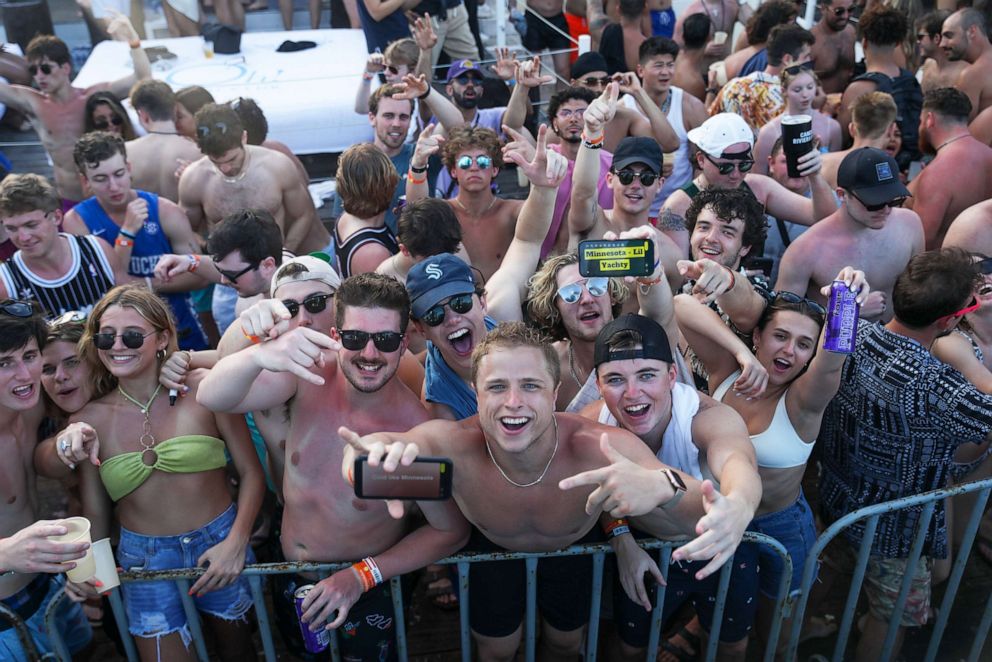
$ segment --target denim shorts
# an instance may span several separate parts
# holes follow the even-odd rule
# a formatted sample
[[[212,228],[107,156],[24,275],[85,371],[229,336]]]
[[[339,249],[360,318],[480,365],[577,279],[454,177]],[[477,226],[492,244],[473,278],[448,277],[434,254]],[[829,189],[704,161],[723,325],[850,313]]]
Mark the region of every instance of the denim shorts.
[[[199,529],[175,536],[149,536],[138,534],[121,527],[120,542],[117,552],[120,565],[124,570],[160,570],[195,567],[201,554],[227,538],[236,516],[236,507],[233,503],[226,511]],[[154,581],[150,582],[129,582],[122,585],[130,633],[135,636],[154,638],[179,631],[185,644],[189,644],[190,634],[178,587],[173,581]],[[226,620],[243,619],[253,604],[248,581],[243,575],[231,585],[193,598],[196,608],[201,612]],[[254,555],[249,546],[245,564],[254,563]]]
[[[63,590],[66,576],[41,574],[26,587],[17,593],[3,600],[4,604],[22,615],[39,653],[43,656],[55,652],[45,626],[45,615],[49,605]],[[80,604],[74,603],[64,597],[56,612],[56,627],[70,653],[76,654],[89,644],[92,639],[92,630]],[[21,645],[15,630],[11,627],[0,632],[0,661],[26,661],[28,658]],[[43,596],[32,614],[23,614],[20,608],[39,597],[36,592],[43,592]],[[0,622],[6,624],[6,619]]]
[[[792,574],[789,591],[796,591],[801,584],[805,561],[810,550],[816,542],[817,534],[812,513],[801,488],[797,499],[792,505],[779,511],[755,517],[746,530],[764,534],[777,540],[785,547],[792,561]],[[762,594],[773,599],[777,596],[784,564],[780,555],[763,545],[759,545],[760,589]]]

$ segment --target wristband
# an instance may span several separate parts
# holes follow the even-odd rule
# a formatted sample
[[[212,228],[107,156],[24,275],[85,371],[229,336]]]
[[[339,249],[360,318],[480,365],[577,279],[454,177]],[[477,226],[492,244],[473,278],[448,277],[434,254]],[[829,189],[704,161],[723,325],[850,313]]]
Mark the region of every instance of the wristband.
[[[414,178],[413,174],[409,174],[407,179],[409,184],[413,185],[417,185],[421,184],[426,183],[427,177],[425,176],[419,179]]]
[[[256,335],[250,334],[242,327],[242,332],[245,338],[249,340],[253,344],[259,344],[261,341],[260,337]]]
[[[658,277],[651,279],[644,279],[640,278],[636,279],[639,285],[646,287],[649,287],[657,284],[661,282],[664,276],[660,275]]]
[[[194,273],[200,265],[201,260],[201,256],[193,254],[189,254],[186,256],[189,263],[188,270],[190,273]]]
[[[376,564],[372,557],[366,557],[365,559],[352,565],[352,569],[356,571],[360,579],[363,586],[363,592],[366,592],[383,582],[382,574]]]
[[[129,41],[129,45],[131,49],[137,49],[141,47],[141,43],[140,39],[134,39]]]
[[[427,172],[429,166],[419,167],[413,166],[412,161],[409,169],[411,173],[421,174]]]
[[[605,138],[605,133],[601,134],[598,138],[589,139],[583,131],[581,137],[584,142],[589,145],[601,145]]]
[[[123,229],[119,229],[119,235],[123,235],[126,238],[132,240],[132,241],[136,239],[136,234]]]
[[[736,280],[735,275],[733,270],[725,267],[729,273],[731,277],[731,285],[727,288],[726,292],[730,291],[734,288],[736,284]]]
[[[132,239],[130,239],[120,236],[119,235],[115,241],[116,246],[128,247],[132,247],[134,243]]]
[[[604,526],[604,533],[611,539],[630,532],[628,519],[624,518],[621,518],[613,520]]]
[[[432,91],[432,87],[428,84],[427,91],[421,95],[420,95],[416,98],[419,100],[423,100],[427,98],[431,92]]]
[[[371,81],[374,76],[375,75],[367,71],[366,71],[362,73],[362,79],[365,81]]]

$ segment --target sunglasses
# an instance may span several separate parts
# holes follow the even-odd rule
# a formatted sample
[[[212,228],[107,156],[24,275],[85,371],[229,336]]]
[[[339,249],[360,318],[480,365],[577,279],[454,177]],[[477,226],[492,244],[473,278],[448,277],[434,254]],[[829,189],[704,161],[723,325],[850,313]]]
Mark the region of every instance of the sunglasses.
[[[592,87],[593,86],[604,86],[608,85],[611,81],[611,77],[607,76],[603,77],[590,77],[583,78],[580,82],[586,86]]]
[[[315,293],[305,297],[302,302],[298,302],[288,299],[282,301],[283,305],[286,307],[290,314],[291,318],[295,318],[301,306],[302,305],[309,314],[317,314],[324,311],[327,306],[327,300],[334,294],[328,293]]]
[[[483,84],[483,77],[476,75],[466,74],[462,74],[455,77],[453,80],[461,85],[466,86],[470,84],[480,86]]]
[[[470,293],[456,296],[453,297],[446,302],[439,303],[431,308],[421,317],[421,321],[431,327],[435,327],[441,324],[444,320],[446,315],[445,311],[445,307],[449,308],[457,314],[462,315],[467,313],[473,309],[473,295]]]
[[[586,108],[571,110],[573,109],[562,109],[557,112],[556,116],[563,119],[569,119],[573,117],[580,119],[582,119]]]
[[[608,291],[609,279],[606,277],[594,277],[568,284],[561,287],[557,290],[557,294],[565,303],[572,304],[576,303],[581,297],[583,287],[587,290],[592,297],[601,297]]]
[[[877,212],[887,207],[894,208],[901,207],[907,197],[900,197],[890,201],[878,204],[870,205],[866,203],[852,191],[851,195],[857,199],[868,212]]]
[[[400,75],[400,71],[398,67],[393,65],[385,65],[385,70],[390,74],[394,76]]]
[[[793,76],[797,75],[803,71],[813,70],[814,64],[812,60],[807,61],[802,63],[789,66],[784,68],[784,70],[788,75]]]
[[[623,186],[627,186],[631,184],[635,178],[639,179],[641,184],[646,187],[653,185],[658,178],[658,174],[648,171],[637,172],[632,170],[624,169],[622,170],[613,172]]]
[[[981,304],[974,296],[970,303],[965,307],[953,313],[940,317],[939,320],[945,320],[962,317],[979,309]]]
[[[197,133],[201,138],[205,138],[211,135],[215,131],[224,136],[228,131],[227,123],[218,121],[212,125],[197,125]]]
[[[110,332],[104,333],[98,333],[93,335],[93,342],[97,349],[102,350],[110,350],[114,345],[117,338],[121,338],[125,347],[131,349],[138,349],[143,345],[146,338],[157,333],[155,330],[145,334],[137,330],[127,330],[119,335]]]
[[[748,173],[754,167],[754,161],[750,159],[745,159],[728,163],[720,163],[714,160],[709,154],[702,152],[705,158],[710,161],[713,165],[717,167],[718,171],[721,175],[728,175],[736,169],[742,174]]]
[[[260,264],[256,262],[251,264],[239,271],[235,272],[224,270],[215,266],[216,270],[228,281],[233,284],[237,283],[238,278],[252,270],[257,269]]]
[[[105,130],[109,128],[111,124],[114,126],[121,126],[123,123],[123,119],[119,116],[115,115],[111,117],[109,122],[105,119],[102,118],[93,120],[93,125],[96,130]]]
[[[976,268],[980,274],[985,275],[992,274],[992,257],[988,257],[983,259],[976,263]]]
[[[365,349],[370,339],[379,352],[390,353],[399,349],[404,334],[393,331],[371,333],[357,330],[343,330],[339,332],[342,346],[349,351],[360,351]]]
[[[810,299],[798,295],[792,292],[786,291],[773,293],[772,305],[784,303],[795,305],[806,306],[815,313],[822,316],[826,316],[826,311],[822,305]]]
[[[493,162],[491,157],[484,155],[479,155],[474,158],[474,162],[480,169],[487,169],[491,167]],[[459,158],[456,164],[459,169],[466,170],[470,169],[473,163],[473,157],[466,155]]]
[[[32,64],[28,66],[29,75],[33,77],[37,74],[39,70],[45,75],[50,75],[54,70],[57,66],[47,63],[42,63],[44,64],[36,65]]]
[[[14,317],[23,318],[28,318],[32,316],[33,312],[33,307],[31,303],[24,301],[20,301],[12,299],[8,299],[0,302],[0,312]]]
[[[839,17],[845,15],[854,15],[856,8],[854,5],[849,7],[837,7],[832,9],[835,16]]]

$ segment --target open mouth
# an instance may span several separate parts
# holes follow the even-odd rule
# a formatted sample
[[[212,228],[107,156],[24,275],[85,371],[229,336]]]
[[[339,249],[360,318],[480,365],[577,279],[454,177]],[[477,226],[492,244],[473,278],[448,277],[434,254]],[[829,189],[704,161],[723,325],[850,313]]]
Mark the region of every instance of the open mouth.
[[[115,364],[125,364],[131,361],[136,358],[135,355],[127,355],[111,354],[110,357],[111,361]]]
[[[579,321],[584,323],[588,323],[593,322],[601,317],[601,314],[597,311],[594,310],[585,312],[579,315]]]
[[[777,371],[782,372],[788,371],[792,366],[792,364],[784,359],[777,358],[773,360],[773,365]]]
[[[473,347],[472,332],[467,328],[461,328],[447,335],[447,339],[456,353],[461,356],[467,356],[471,354]]]
[[[371,376],[375,374],[385,366],[382,362],[353,361],[353,364],[359,369],[360,373]]]
[[[641,202],[644,198],[643,194],[637,193],[624,193],[624,197],[629,200],[633,202]]]
[[[986,283],[979,288],[978,292],[979,296],[987,296],[992,293],[992,283]]]
[[[13,388],[12,391],[15,397],[22,399],[28,399],[32,397],[34,393],[35,388],[33,384],[26,384],[28,385],[18,386]]]
[[[700,247],[700,252],[706,255],[711,256],[719,256],[723,251],[719,248],[707,246]]]
[[[650,405],[646,403],[638,404],[625,406],[623,410],[628,417],[635,420],[646,416],[650,408]]]
[[[530,422],[530,418],[521,416],[519,417],[501,417],[499,421],[501,425],[507,432],[514,433],[518,432],[526,426]]]

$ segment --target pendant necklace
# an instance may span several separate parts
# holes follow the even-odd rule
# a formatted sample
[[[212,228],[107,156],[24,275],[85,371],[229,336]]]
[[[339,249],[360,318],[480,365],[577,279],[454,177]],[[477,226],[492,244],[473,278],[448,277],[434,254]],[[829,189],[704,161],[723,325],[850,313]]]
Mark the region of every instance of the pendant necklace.
[[[162,385],[158,384],[155,390],[147,402],[143,403],[130,395],[118,384],[118,390],[124,398],[139,408],[144,416],[144,420],[142,426],[142,433],[139,438],[139,443],[142,447],[141,456],[142,462],[148,466],[154,466],[158,458],[157,454],[153,449],[156,442],[151,430],[150,415],[150,409],[152,405],[162,389]],[[145,453],[152,452],[152,462],[145,462]]]

